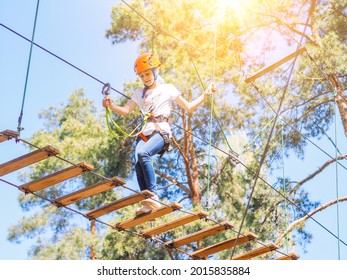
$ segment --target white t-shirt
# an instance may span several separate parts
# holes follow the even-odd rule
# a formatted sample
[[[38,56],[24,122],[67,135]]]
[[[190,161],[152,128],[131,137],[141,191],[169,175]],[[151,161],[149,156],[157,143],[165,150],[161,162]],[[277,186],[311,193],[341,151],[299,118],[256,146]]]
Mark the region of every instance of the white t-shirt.
[[[131,100],[135,102],[143,113],[143,114],[150,113],[154,116],[160,116],[169,117],[171,110],[172,103],[181,93],[171,84],[159,84],[153,89],[148,89],[143,98],[143,88],[138,88],[132,96]],[[142,132],[143,134],[148,135],[152,134],[155,129],[155,125],[151,122],[147,122]],[[169,133],[171,138],[171,130],[170,126],[167,122],[158,123],[161,129]]]

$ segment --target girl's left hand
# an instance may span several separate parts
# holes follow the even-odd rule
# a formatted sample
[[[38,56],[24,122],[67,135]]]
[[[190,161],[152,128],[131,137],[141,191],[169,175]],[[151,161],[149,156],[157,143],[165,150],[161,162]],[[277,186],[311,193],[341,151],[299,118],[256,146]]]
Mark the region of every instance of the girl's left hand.
[[[215,84],[212,82],[205,91],[204,93],[207,95],[210,95],[216,92],[217,89]]]

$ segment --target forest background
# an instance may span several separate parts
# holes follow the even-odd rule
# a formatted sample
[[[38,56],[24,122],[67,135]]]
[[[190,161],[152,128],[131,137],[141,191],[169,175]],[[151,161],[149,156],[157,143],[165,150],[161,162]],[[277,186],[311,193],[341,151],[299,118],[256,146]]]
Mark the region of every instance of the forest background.
[[[338,213],[336,203],[313,216],[324,228],[311,219],[307,220],[298,231],[291,232],[290,245],[304,259],[346,259],[346,246],[329,233],[326,229],[346,241],[346,225],[343,218],[346,208],[343,201],[346,194],[346,164],[344,159],[332,163],[311,180],[297,185],[331,159],[346,154],[345,127],[342,120],[345,103],[346,53],[346,1],[250,1],[246,15],[239,6],[214,6],[215,1],[178,1],[169,8],[160,1],[147,1],[148,6],[138,5],[144,1],[128,2],[160,29],[155,29],[125,4],[109,1],[69,1],[56,3],[40,0],[35,42],[103,81],[108,82],[121,91],[130,94],[134,84],[133,63],[140,49],[156,51],[163,61],[163,79],[174,83],[188,99],[190,94],[196,96],[213,77],[221,89],[215,101],[215,109],[230,143],[245,165],[255,170],[259,167],[275,114],[271,107],[277,109],[283,92],[282,121],[278,120],[260,173],[273,188],[262,182],[256,182],[245,228],[255,230],[264,240],[275,241],[290,224],[305,215],[279,198],[274,190],[292,195],[296,203],[307,212],[340,198]],[[107,167],[104,175],[128,177],[129,186],[136,189],[136,184],[132,178],[130,155],[126,165],[119,166],[117,151],[110,161],[111,148],[120,147],[119,152],[130,151],[131,141],[120,142],[108,136],[101,108],[101,84],[38,48],[34,46],[28,84],[21,136],[43,146],[50,142],[56,144],[73,160],[88,159]],[[75,233],[88,236],[89,222],[66,213],[62,213],[29,196],[20,197],[21,209],[17,202],[18,190],[1,182],[1,259],[21,259],[32,258],[89,258],[88,245],[93,244],[99,249],[98,258],[136,258],[140,255],[150,258],[168,258],[165,250],[143,244],[136,248],[122,247],[99,242],[91,238],[71,246],[62,246]],[[16,129],[23,94],[30,44],[5,27],[31,38],[36,1],[1,1],[0,11],[1,65],[1,98],[6,106],[1,111],[1,129]],[[212,177],[217,176],[211,185],[214,204],[210,200],[211,211],[219,218],[224,215],[240,226],[255,176],[239,165],[236,169],[219,151],[212,151]],[[187,184],[184,172],[173,174],[183,184],[182,188],[162,180],[162,196],[179,200],[187,194],[185,187],[201,189],[202,207],[206,199],[207,144],[194,140],[200,167],[198,180],[192,175],[191,185]],[[257,80],[254,87],[244,82],[244,72],[249,74],[295,50],[305,29],[304,41],[313,60],[307,55],[302,55],[297,61],[287,90],[285,90],[291,67],[291,62]],[[209,104],[198,111],[199,117],[190,119],[199,135],[209,136]],[[1,163],[29,151],[24,145],[1,142]],[[19,177],[8,175],[5,179],[18,184],[46,172],[47,166],[39,166],[32,175],[25,173]],[[110,194],[77,206],[86,209],[113,199],[121,194]],[[221,131],[216,123],[212,134],[214,144],[227,150]],[[177,150],[161,161],[162,173],[177,157]],[[111,30],[111,13],[114,6],[119,8],[114,26]],[[86,137],[93,140],[90,146],[79,143]],[[76,125],[88,115],[91,123]],[[122,103],[121,97],[113,92],[112,97]],[[310,25],[303,27],[310,13]],[[283,185],[283,174],[290,184]],[[58,232],[49,229],[58,224]],[[75,182],[74,188],[81,187],[81,182]],[[182,202],[189,208],[189,198]],[[107,233],[100,227],[100,237]],[[27,210],[24,221],[22,209]],[[283,149],[281,144],[283,126]],[[49,168],[60,168],[59,164]],[[12,243],[6,241],[9,235]],[[72,186],[64,186],[66,191]]]

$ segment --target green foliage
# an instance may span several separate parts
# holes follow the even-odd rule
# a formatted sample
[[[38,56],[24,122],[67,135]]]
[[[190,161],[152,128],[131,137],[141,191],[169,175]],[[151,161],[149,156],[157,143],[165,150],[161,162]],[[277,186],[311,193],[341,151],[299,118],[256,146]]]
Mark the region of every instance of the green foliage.
[[[91,101],[85,98],[82,90],[76,90],[70,97],[66,104],[62,104],[61,107],[51,107],[41,112],[40,116],[45,122],[45,128],[34,134],[29,141],[39,147],[50,145],[59,150],[59,156],[75,164],[84,161],[93,165],[98,173],[104,176],[111,177],[116,175],[121,177],[129,173],[132,167],[131,162],[123,159],[128,158],[130,142],[125,140],[117,141],[110,136],[104,121],[104,116],[97,111]],[[28,211],[29,215],[25,217],[16,225],[9,229],[9,239],[18,242],[23,238],[32,238],[37,241],[31,253],[33,258],[79,259],[88,257],[87,245],[91,242],[88,237],[83,244],[76,238],[68,238],[76,232],[85,232],[80,237],[86,236],[87,229],[80,222],[76,222],[75,215],[70,211],[57,208],[46,201],[32,195],[26,195],[20,194],[19,199],[22,209]],[[37,192],[41,196],[53,200],[66,194],[94,183],[101,180],[98,176],[89,173],[83,174],[80,178],[67,180],[62,183]],[[53,157],[31,166],[28,172],[21,175],[23,182],[37,179],[70,166],[66,161]],[[120,195],[115,191],[108,191],[74,204],[76,211],[84,212],[117,199]],[[65,242],[70,239],[77,242]],[[121,154],[128,155],[121,158]],[[66,247],[62,248],[65,243]]]
[[[65,233],[58,238],[57,242],[52,243],[40,238],[38,240],[35,247],[31,249],[30,255],[35,259],[40,259],[69,260],[73,259],[75,260],[84,259],[88,258],[89,253],[88,248],[97,244],[98,240],[89,233],[89,232],[82,228],[75,227]]]
[[[161,74],[166,82],[172,83],[178,87],[187,100],[195,99],[212,80],[218,83],[218,92],[214,98],[214,111],[212,144],[228,152],[230,142],[245,166],[234,165],[224,152],[212,151],[211,184],[207,188],[208,156],[208,146],[211,107],[208,102],[189,115],[175,107],[176,120],[173,129],[175,139],[181,149],[186,151],[190,134],[180,128],[191,130],[194,135],[194,156],[185,161],[180,152],[176,149],[160,158],[154,163],[156,169],[180,184],[158,177],[159,195],[168,201],[181,200],[186,208],[201,208],[201,204],[192,206],[189,180],[193,160],[197,161],[199,183],[204,202],[208,200],[210,217],[219,221],[228,220],[232,222],[236,233],[240,226],[251,194],[253,193],[241,232],[251,231],[258,235],[261,241],[275,240],[291,222],[301,217],[303,211],[289,212],[281,194],[291,193],[291,199],[302,209],[307,212],[317,207],[318,203],[311,201],[306,192],[300,190],[295,192],[280,179],[274,186],[268,186],[267,179],[280,160],[281,138],[284,137],[286,152],[295,151],[300,158],[305,156],[306,137],[321,137],[332,123],[334,91],[325,76],[336,77],[342,83],[346,82],[346,65],[347,57],[345,24],[347,1],[252,1],[252,5],[238,11],[232,6],[221,7],[219,1],[205,0],[178,0],[168,5],[160,0],[143,1],[135,0],[128,2],[138,13],[121,3],[112,9],[112,23],[105,36],[115,44],[133,40],[139,42],[139,51],[154,51],[162,61]],[[36,238],[36,244],[30,253],[33,258],[48,259],[79,259],[88,258],[91,246],[98,259],[168,259],[169,255],[164,247],[125,232],[118,232],[100,227],[97,236],[91,237],[83,224],[74,222],[73,215],[67,211],[53,207],[36,197],[20,195],[20,203],[24,211],[32,211],[10,230],[9,239],[17,242],[22,238]],[[65,105],[49,108],[40,114],[45,121],[45,128],[34,134],[29,141],[40,147],[50,144],[61,151],[61,156],[73,162],[86,161],[94,165],[96,172],[108,177],[117,175],[126,178],[132,175],[132,139],[110,137],[104,123],[104,116],[97,111],[90,100],[84,99],[83,90],[76,90]],[[245,74],[254,72],[269,63],[278,41],[279,33],[281,46],[297,46],[297,41],[292,35],[304,36],[309,55],[301,55],[296,62],[294,74],[288,84],[289,62],[256,80],[253,86],[245,83]],[[100,180],[96,176],[89,174],[42,191],[40,195],[53,199]],[[53,157],[32,167],[30,172],[22,175],[22,181],[34,180],[68,166],[65,162]],[[76,210],[87,211],[126,195],[118,191],[109,191],[76,204]],[[204,220],[180,228],[167,232],[160,237],[167,241],[208,226]],[[282,95],[284,99],[280,112],[282,121],[275,126],[259,179],[254,186],[256,175]],[[235,232],[227,231],[216,236],[182,248],[189,251],[235,236]],[[305,246],[312,237],[303,224],[289,239],[290,245],[299,244]],[[110,224],[132,217],[137,205],[117,211],[110,219]],[[138,112],[125,117],[114,116],[115,121],[123,127],[135,124]],[[124,88],[129,97],[139,84],[139,79],[125,84]],[[305,34],[301,32],[309,11],[314,11]],[[186,255],[173,250],[173,259],[186,259]],[[237,253],[247,250],[256,245],[252,243],[237,248]],[[222,259],[230,257],[230,250],[214,257]],[[169,217],[163,217],[154,222],[159,224],[168,221]],[[140,231],[152,226],[148,223],[136,229]],[[41,206],[45,211],[31,212]],[[128,100],[124,98],[116,103],[123,104]]]

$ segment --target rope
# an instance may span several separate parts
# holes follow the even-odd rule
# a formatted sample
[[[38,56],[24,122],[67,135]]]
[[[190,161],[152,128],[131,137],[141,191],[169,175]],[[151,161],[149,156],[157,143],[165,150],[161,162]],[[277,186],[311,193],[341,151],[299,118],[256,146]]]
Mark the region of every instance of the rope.
[[[229,150],[229,152],[233,154],[233,158],[235,159],[235,163],[238,160],[234,158],[238,156],[238,153],[233,150],[228,140],[223,128],[215,111],[211,101],[210,98],[208,100],[213,116],[219,127],[226,144]],[[206,89],[201,77],[194,60],[192,57],[188,48],[186,48],[188,55],[193,65],[194,69],[197,74],[198,78],[203,89],[204,90]],[[207,142],[205,141],[204,141],[205,143]]]
[[[105,83],[91,74],[83,70],[79,67],[64,59],[56,54],[52,52],[40,45],[27,38],[21,34],[12,29],[5,25],[1,23],[0,22],[0,26],[4,27],[6,29],[19,37],[20,37],[30,43],[47,53],[51,55],[59,60],[63,62],[82,73],[94,80],[98,82],[103,85],[105,85]],[[127,96],[123,93],[112,87],[111,88],[111,89],[124,97],[129,99],[131,98]]]
[[[330,136],[326,133],[322,127],[320,127],[318,123],[314,120],[312,120],[312,121],[319,129],[327,138],[332,144],[338,153],[339,155],[343,155],[342,154],[337,145],[336,143],[335,145],[336,140],[335,138],[335,142],[332,140]],[[336,119],[335,117],[335,121],[336,123]],[[336,108],[335,109],[336,111]],[[335,113],[336,115],[336,112]]]
[[[321,68],[319,66],[310,53],[309,50],[306,49],[306,53],[309,58],[316,67],[321,74],[322,74],[324,78],[328,83],[336,94],[338,94],[347,104],[347,100],[345,96],[337,91],[335,91],[335,87],[331,81],[330,80],[327,73]],[[310,14],[309,14],[306,22],[304,26],[305,26],[304,29],[303,34],[300,41],[297,40],[294,35],[287,23],[283,21],[281,17],[278,18],[279,21],[286,27],[287,31],[292,39],[297,43],[299,47],[304,47],[302,44],[303,37],[306,32],[306,29],[308,25],[308,21],[310,17]],[[275,13],[275,10],[268,0],[266,0],[267,3],[270,8],[272,9],[273,13]]]
[[[108,107],[105,108],[106,113],[105,115],[107,126],[109,131],[114,137],[118,138],[119,134],[126,137],[136,137],[140,134],[141,134],[144,128],[147,123],[147,119],[152,115],[148,112],[144,117],[141,124],[137,125],[130,133],[128,133],[124,130],[116,123],[112,117],[113,111]],[[101,93],[103,94],[104,98],[108,97],[110,93],[111,86],[109,83],[105,83],[103,87]],[[141,125],[142,127],[139,132],[135,133]],[[113,130],[112,125],[116,129],[117,133]]]
[[[270,135],[268,139],[267,144],[264,151],[263,156],[262,155],[260,166],[258,170],[260,171],[260,168],[262,164],[271,136],[274,126],[273,126],[271,130]],[[255,182],[252,189],[250,197],[248,201],[248,202],[245,213],[246,214],[255,186],[257,179],[257,177],[256,176]],[[326,78],[328,82],[332,85],[332,84],[329,80],[326,74],[316,65],[315,61],[313,61],[314,63]],[[289,77],[291,76],[294,66],[295,63],[297,59],[297,57],[295,57],[292,67],[290,71],[290,75]],[[306,27],[310,17],[310,13],[307,18],[305,28],[303,33],[307,32],[306,31]],[[298,43],[300,47],[302,44],[303,36],[301,36],[301,39]],[[241,230],[244,220],[245,216],[244,214],[241,224],[240,229]],[[284,93],[285,93],[289,83],[289,78],[287,82]],[[274,124],[276,123],[277,118],[280,111],[279,111],[277,112],[276,113],[276,118]],[[231,257],[232,259],[235,250],[235,246],[234,248]],[[282,98],[279,107],[280,110],[281,106],[283,100]],[[286,24],[282,21],[282,23],[286,26],[289,31],[290,33],[290,31]],[[309,53],[308,52],[308,56],[309,56],[311,60],[313,60]],[[270,1],[266,1],[271,8],[272,8],[269,2]],[[236,244],[238,237],[235,242],[235,244]],[[294,39],[296,41],[294,37],[295,36],[292,36]],[[340,240],[339,236],[338,239]],[[258,171],[257,174],[258,176]]]
[[[338,106],[336,101],[335,104],[335,117],[334,115],[335,121],[335,128],[334,126],[335,132],[334,130],[335,136],[335,142],[336,146],[335,151],[335,159],[336,157],[335,166],[335,181],[336,197],[337,201],[336,206],[336,210],[337,228],[337,235],[339,240],[340,238],[340,225],[339,220],[340,222],[339,207],[339,182],[338,163],[337,165],[338,157],[338,151],[337,146],[338,142],[337,125],[337,120]],[[342,259],[341,258],[340,242],[338,240],[338,250],[337,255],[338,253],[338,260]],[[337,95],[337,91],[335,88],[335,96]]]
[[[299,134],[319,150],[333,160],[336,160],[336,157],[331,155],[325,150],[315,143],[305,135],[297,129],[287,121],[278,114],[279,115],[275,115],[275,117],[278,116],[286,125]],[[276,114],[276,110],[273,107],[267,100],[264,95],[260,92],[259,88],[253,83],[252,84],[252,85],[257,92],[267,104],[272,111]],[[346,170],[347,172],[347,167],[342,164],[339,162],[338,161],[339,166]]]
[[[29,193],[33,195],[54,205],[59,208],[63,208],[81,216],[89,220],[91,219],[83,213],[79,211],[68,206],[62,205],[56,205],[55,201],[41,195],[37,193],[30,191],[26,191]],[[141,237],[147,240],[149,238],[142,233],[135,232],[128,229],[120,229],[113,225],[107,222],[105,222],[96,218],[93,219],[93,220],[114,230],[119,231],[123,231],[129,233],[138,237]],[[166,248],[166,245],[163,240],[160,239],[156,237],[151,237],[150,240],[155,242],[160,245],[162,245]],[[21,187],[10,182],[0,178],[0,182],[1,181],[18,189],[18,191]],[[178,248],[173,247],[175,248],[174,249],[182,254],[186,255],[193,259],[192,255]],[[285,255],[285,254],[281,252],[281,253]]]
[[[18,135],[20,135],[20,132],[25,129],[21,126],[24,111],[24,107],[26,95],[28,81],[30,69],[32,53],[33,46],[34,44],[34,40],[36,28],[37,19],[38,15],[39,5],[40,0],[37,0],[36,10],[35,15],[34,24],[33,28],[31,41],[29,55],[27,67],[25,82],[23,95],[21,108],[19,117],[18,118],[18,125],[17,127]]]
[[[113,112],[112,111],[108,106],[106,109],[106,120],[109,132],[113,135],[113,136],[118,137],[120,133],[122,135],[126,137],[136,137],[140,134],[141,134],[144,128],[147,123],[148,118],[152,117],[150,113],[145,114],[143,118],[142,123],[138,125],[129,133],[124,130],[116,123],[112,117]],[[112,128],[111,123],[115,128],[116,130],[119,134],[115,133],[113,129]],[[138,128],[141,127],[140,131],[138,131]]]
[[[270,186],[277,194],[281,196],[285,199],[287,200],[300,211],[307,215],[305,211],[295,204],[295,202],[291,201],[286,197],[271,186],[266,180],[259,176],[259,179],[263,181],[266,185]],[[310,220],[311,219],[328,232],[333,236],[337,238],[330,230],[325,227],[314,218],[310,216]],[[188,131],[185,132],[192,134],[193,136],[201,141],[206,143],[206,140]],[[214,145],[211,146],[229,156],[231,156],[230,154],[221,149]],[[250,168],[240,161],[238,162],[242,165],[252,173],[255,173]],[[99,174],[96,174],[101,178],[107,180],[111,180]],[[34,147],[34,145],[22,139],[20,141],[24,142]],[[60,159],[70,163],[70,162],[58,156],[54,156]],[[121,186],[131,191],[136,192],[130,188],[129,188],[125,186]],[[173,124],[177,127],[183,130],[185,129],[181,127],[175,124]],[[343,240],[340,240],[346,247],[347,245]],[[90,172],[95,174],[94,172],[90,171]],[[121,95],[125,96],[124,94]],[[183,210],[178,210],[181,211]]]
[[[46,52],[68,64],[78,70],[82,72],[98,82],[103,83],[103,82],[94,77],[81,69],[77,67],[65,60],[51,52],[39,45],[35,43],[33,43],[33,44]],[[19,36],[28,41],[33,42],[13,30],[4,25],[0,23],[0,25]],[[336,237],[334,234],[316,220],[314,218],[310,217],[310,218],[335,237]],[[306,212],[304,211],[294,203],[284,196],[282,194],[278,193],[278,194],[286,199],[292,204],[298,208],[298,209],[304,213]],[[230,154],[213,145],[212,146],[216,149],[217,149],[221,151],[227,155],[231,156]],[[113,90],[127,98],[130,98],[119,91],[113,88],[111,89]],[[325,152],[325,151],[315,144],[308,139],[308,140],[318,148],[329,156],[331,156]],[[262,178],[260,177],[258,178],[261,180],[267,185],[271,187],[271,185]],[[206,141],[200,137],[196,135],[192,134],[194,136],[198,139],[202,140],[201,141],[206,143]],[[243,164],[242,165],[253,173],[254,173],[250,168]],[[346,243],[344,243],[341,239],[341,242],[347,246]],[[184,130],[185,129],[176,125],[178,127]],[[306,139],[308,138],[303,135]],[[286,121],[287,125],[290,125],[287,123]],[[299,130],[298,133],[300,133]],[[275,192],[277,192],[276,189]]]
[[[158,27],[150,21],[133,7],[125,1],[123,0],[120,1],[122,2],[135,13],[146,22],[154,29],[159,33],[161,33],[184,45],[184,46],[188,48],[193,49],[208,56],[213,57],[213,54],[210,54],[210,53],[191,45],[186,43],[185,41],[180,39],[176,37],[170,33]],[[218,57],[215,58],[226,63],[234,67],[238,67],[238,65],[236,65],[233,63],[225,59]]]
[[[118,231],[123,231],[143,238],[147,240],[149,239],[167,248],[167,245],[163,242],[167,241],[156,237],[152,237],[150,238],[142,233],[140,233],[126,229],[120,229],[115,226],[101,220],[94,218],[93,220],[101,224],[111,228]],[[54,200],[48,198],[36,192],[31,192],[33,191],[26,190],[27,193],[29,193],[46,201],[57,207],[66,209],[85,218],[90,220],[90,217],[79,211],[68,206],[62,205],[57,205]],[[88,172],[104,180],[110,181],[111,183],[115,183],[111,179],[104,176],[91,170],[88,171]],[[192,259],[201,259],[192,256],[191,254],[184,251],[176,247],[172,247],[177,251],[183,254],[188,256]],[[69,160],[68,160],[57,155],[52,155],[61,160],[74,166],[78,167],[79,166]],[[30,146],[40,150],[41,148],[23,139],[17,139],[20,141]],[[203,218],[207,221],[210,221],[214,223],[219,225],[223,225],[222,223],[215,220],[208,216]],[[201,218],[198,214],[181,209],[177,209],[177,211],[187,214],[198,216],[200,218]],[[0,178],[0,181],[17,188],[19,191],[20,187],[10,182]],[[124,185],[119,186],[137,194],[141,194],[140,192],[128,187]],[[257,240],[253,240],[257,243],[263,246],[267,246],[266,244]],[[289,256],[287,254],[280,251],[280,250],[276,249],[275,251],[285,256]],[[165,206],[169,207],[171,206],[160,201],[157,201]],[[232,228],[227,228],[234,232],[236,231]],[[240,235],[244,236],[243,234]]]
[[[211,172],[211,149],[212,141],[213,121],[213,113],[214,99],[213,94],[209,97],[210,101],[210,116],[209,135],[208,156],[208,161],[207,182],[207,198],[206,205],[208,210],[209,206],[209,200],[212,200],[211,201],[211,206],[213,206],[213,197],[210,199]],[[216,59],[216,55],[217,33],[216,22],[214,25],[214,56],[213,60],[212,79],[213,84],[215,81],[215,77]]]
[[[241,155],[248,151],[248,147],[252,146],[251,145],[263,132],[272,122],[275,118],[277,116],[274,116],[260,131],[256,136],[254,136],[252,140],[248,142],[248,144],[243,146],[243,150],[238,154]]]
[[[296,56],[292,64],[288,78],[281,97],[280,100],[276,114],[276,116],[272,126],[262,155],[261,158],[259,165],[257,169],[255,178],[247,204],[240,226],[239,232],[241,232],[245,219],[247,213],[250,206],[250,202],[253,196],[254,191],[259,177],[262,166],[265,160],[266,155],[270,146],[270,142],[273,134],[273,132],[277,123],[277,120],[282,107],[283,102],[291,79],[292,74],[294,70],[294,66],[297,59],[297,57]],[[231,255],[231,259],[232,258],[235,252],[235,245],[234,247]],[[236,245],[239,237],[239,233],[236,239],[235,242]]]
[[[53,56],[77,70],[83,73],[98,82],[104,84],[101,80],[95,77],[64,59],[50,51],[39,45],[35,43],[32,43],[37,47]],[[298,210],[306,215],[308,214],[302,209],[292,201],[272,187],[273,186],[260,176],[259,177],[260,180],[269,187],[273,189],[277,194],[287,200],[291,205],[295,206]],[[283,120],[285,123],[300,134],[308,141],[325,154],[332,159],[334,158],[304,135],[294,127],[290,125],[287,121]],[[332,232],[313,217],[309,218],[316,223],[331,235],[342,243],[347,247],[347,243],[340,239]],[[27,41],[32,42],[27,38],[10,28],[1,23],[0,22],[0,26],[1,26],[18,36]],[[181,127],[174,123],[173,125],[180,129],[185,131],[201,141],[207,144],[206,140],[197,135],[190,132]],[[214,145],[211,146],[217,150],[230,157],[234,158],[234,160],[238,160],[233,155],[225,151]],[[237,161],[250,172],[255,175],[255,172],[245,164],[239,160]],[[111,87],[111,89],[126,98],[130,99],[130,98],[118,90]],[[252,84],[256,89],[265,101],[268,103],[264,96],[260,93],[256,86],[252,82]],[[269,104],[268,104],[272,110],[276,113],[276,110]],[[340,166],[347,170],[347,168],[338,162]]]
[[[32,42],[34,46],[35,46],[47,53],[51,55],[65,63],[96,81],[104,85],[105,83],[91,74],[85,71],[68,61],[59,56],[40,45],[32,41],[21,34],[10,28],[2,23],[0,23],[0,27],[1,26],[16,35],[29,42],[30,43]],[[283,119],[284,122],[293,129],[295,130],[301,135],[308,141],[325,154],[332,159],[334,159],[335,158],[330,155],[323,149],[313,142],[299,131],[292,126],[286,121]],[[237,155],[238,154],[234,152],[234,154],[232,155],[228,153],[213,145],[211,146],[218,150],[219,150],[225,154],[235,158],[234,159],[236,160],[235,155]],[[128,99],[130,99],[131,98],[120,91],[112,87],[111,88],[112,90],[119,94]],[[194,135],[195,137],[199,139],[203,142],[206,143],[205,139],[200,138],[196,135]],[[267,102],[271,109],[275,112],[275,111],[263,96],[261,97]],[[253,82],[251,86],[255,87],[259,94],[261,95],[261,94],[254,84]],[[341,164],[339,163],[340,166],[347,170],[347,168]],[[231,62],[227,61],[230,65],[234,65]],[[185,129],[176,125],[178,127],[183,130]],[[190,46],[186,44],[183,44],[187,47]],[[223,61],[223,59],[219,58],[218,59]],[[183,42],[177,39],[179,41],[182,43],[185,43]],[[199,49],[196,50],[200,51]]]
[[[252,199],[253,195],[257,182],[258,179],[260,175],[260,171],[265,159],[265,157],[269,148],[270,141],[276,124],[279,117],[282,105],[291,77],[297,57],[295,57],[294,61],[292,64],[288,78],[282,95],[280,101],[277,111],[273,110],[275,111],[275,116],[274,121],[269,134],[260,162],[259,166],[257,169],[255,178],[247,204],[241,223],[239,230],[239,232],[241,232],[245,219],[247,213],[249,208],[251,199]],[[232,258],[235,252],[235,245],[234,247],[230,258]],[[236,244],[239,237],[239,233],[234,243]],[[258,88],[252,82],[252,84],[256,89]]]
[[[284,130],[283,123],[281,120],[281,139],[282,157],[282,169],[283,191],[286,196],[287,196],[287,186],[285,174],[285,163],[284,144]],[[287,205],[287,200],[284,200],[285,216],[285,223],[287,229],[289,224],[288,222]],[[286,251],[288,254],[289,248],[289,237],[287,232],[286,237]]]

